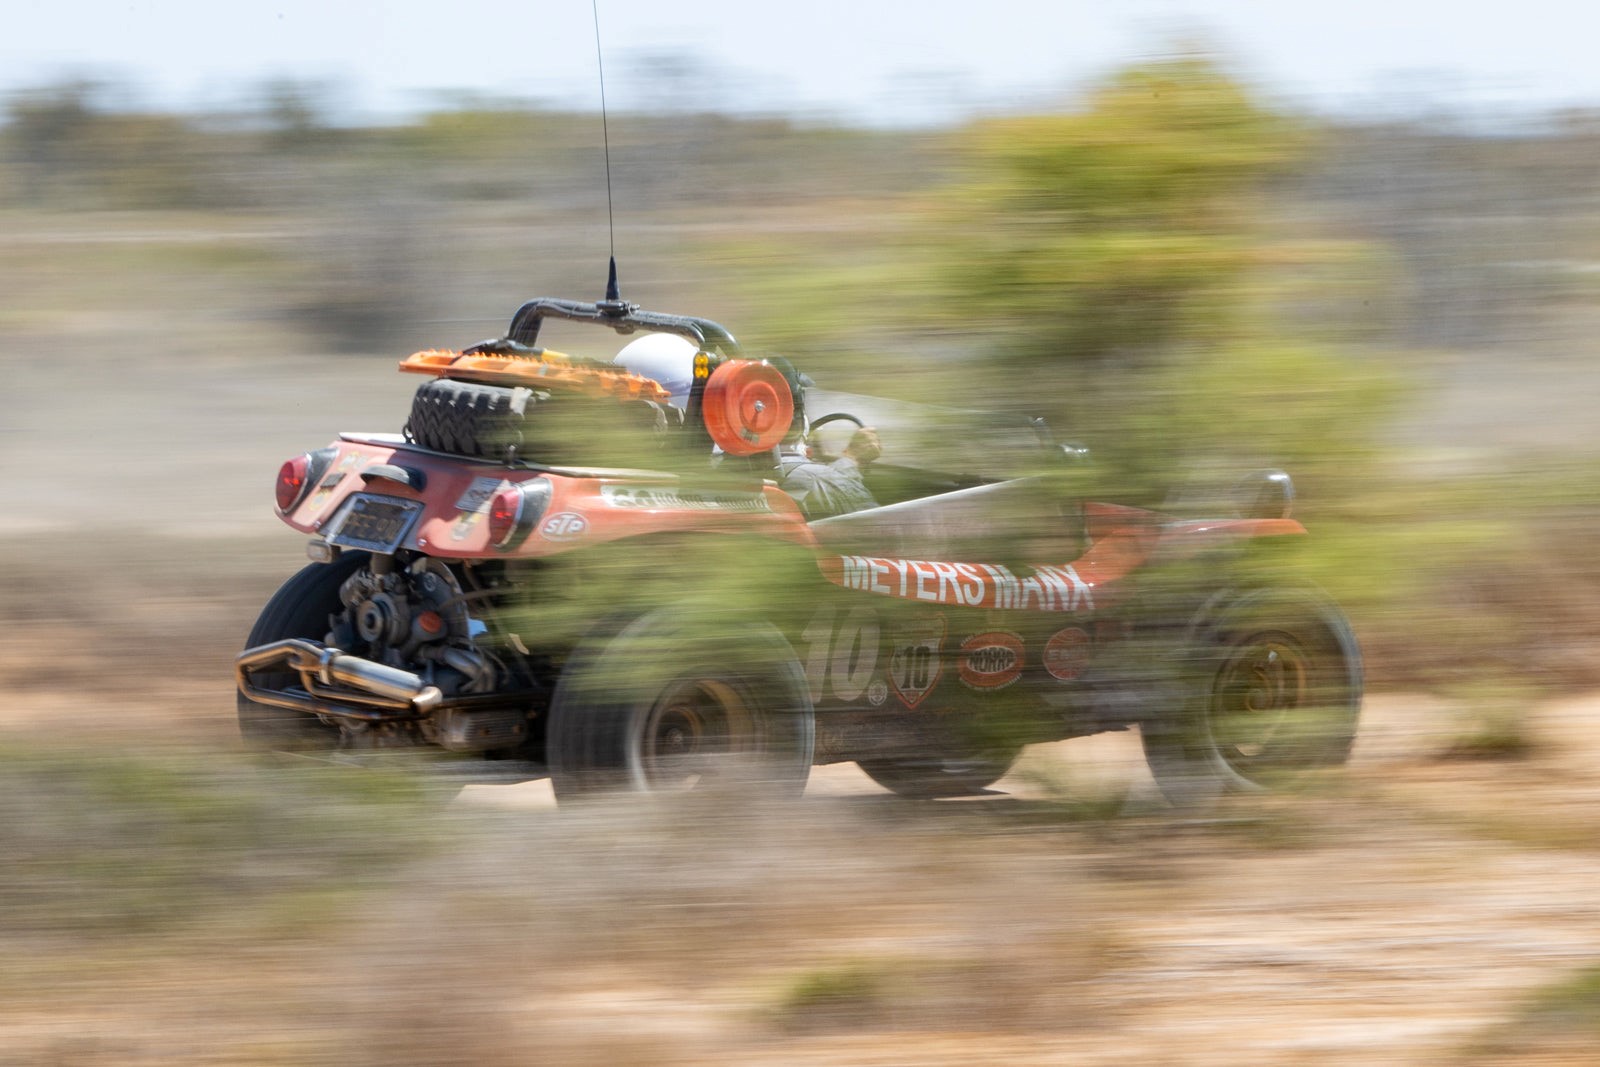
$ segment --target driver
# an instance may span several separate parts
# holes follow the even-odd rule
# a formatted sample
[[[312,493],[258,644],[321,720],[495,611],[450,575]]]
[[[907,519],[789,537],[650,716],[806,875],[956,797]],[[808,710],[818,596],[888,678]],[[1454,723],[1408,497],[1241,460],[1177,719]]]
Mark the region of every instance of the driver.
[[[821,427],[799,443],[799,448],[780,457],[780,486],[797,501],[809,521],[877,507],[877,503],[865,483],[865,469],[882,454],[881,444],[875,428],[862,426],[853,430],[841,444],[837,435],[825,435]]]
[[[685,408],[693,382],[693,362],[698,347],[687,338],[667,333],[646,333],[632,340],[619,351],[613,359],[615,364],[630,372],[653,380],[667,389],[670,395],[669,404],[680,411]]]
[[[785,444],[779,451],[777,475],[781,487],[797,501],[808,521],[878,507],[865,482],[865,471],[883,451],[875,428],[855,425],[853,420],[841,420],[817,427],[809,436]],[[684,337],[663,333],[647,333],[629,342],[613,359],[618,366],[661,383],[671,393],[669,403],[680,411],[685,407],[692,387],[693,360],[698,347]],[[808,379],[779,356],[771,360],[786,376],[800,412]],[[795,420],[803,424],[803,415]]]

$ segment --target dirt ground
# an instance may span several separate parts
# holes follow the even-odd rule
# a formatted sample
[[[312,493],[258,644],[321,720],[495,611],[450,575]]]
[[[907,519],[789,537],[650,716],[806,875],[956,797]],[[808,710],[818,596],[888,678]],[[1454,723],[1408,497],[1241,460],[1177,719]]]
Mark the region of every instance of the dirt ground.
[[[1303,796],[1238,799],[1204,815],[1171,813],[1158,800],[1133,736],[1113,735],[1035,748],[989,798],[921,804],[887,796],[851,764],[818,769],[803,803],[780,814],[753,808],[555,813],[548,783],[468,787],[442,815],[460,830],[459,848],[406,874],[407,890],[334,927],[305,915],[310,930],[218,951],[204,933],[82,973],[0,1007],[0,1063],[509,1062],[531,1054],[548,1063],[907,1064],[1582,1064],[1600,1062],[1595,1019],[1551,1019],[1536,1006],[1593,971],[1600,954],[1600,842],[1592,828],[1600,791],[1600,697],[1563,701],[1531,709],[1532,756],[1486,764],[1439,759],[1454,730],[1455,710],[1425,696],[1371,696],[1352,766]],[[12,739],[79,727],[90,745],[229,745],[231,699],[221,676],[111,695],[53,685],[10,705],[0,732]],[[1592,991],[1575,1010],[1593,1013]]]

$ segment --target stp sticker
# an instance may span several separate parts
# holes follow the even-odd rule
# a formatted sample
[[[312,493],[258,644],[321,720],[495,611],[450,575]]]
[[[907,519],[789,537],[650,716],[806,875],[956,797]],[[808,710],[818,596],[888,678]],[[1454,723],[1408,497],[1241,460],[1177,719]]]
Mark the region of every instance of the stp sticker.
[[[941,651],[946,629],[943,617],[933,617],[897,630],[889,670],[890,685],[898,698],[907,708],[915,708],[934,688],[942,673]]]
[[[560,542],[572,540],[581,537],[587,530],[588,522],[583,516],[570,512],[560,512],[546,518],[539,528],[540,535],[547,540]]]
[[[1004,688],[1015,682],[1020,676],[1024,662],[1024,643],[1019,635],[1009,632],[987,632],[970,636],[962,642],[959,672],[962,682],[970,688],[984,690]]]
[[[1045,646],[1043,654],[1043,664],[1050,675],[1060,681],[1070,681],[1078,677],[1087,666],[1090,656],[1090,637],[1083,628],[1071,627],[1059,631],[1050,637]]]

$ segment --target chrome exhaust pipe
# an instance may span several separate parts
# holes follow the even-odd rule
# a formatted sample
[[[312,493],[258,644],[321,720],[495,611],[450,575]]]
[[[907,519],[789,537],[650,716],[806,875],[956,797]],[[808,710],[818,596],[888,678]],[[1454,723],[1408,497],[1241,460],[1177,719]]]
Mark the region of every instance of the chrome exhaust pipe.
[[[249,700],[309,712],[371,721],[398,718],[420,718],[432,712],[444,698],[442,692],[416,674],[359,657],[309,639],[290,638],[245,650],[235,659],[238,690]],[[306,696],[258,687],[250,677],[255,672],[287,669],[299,673]]]

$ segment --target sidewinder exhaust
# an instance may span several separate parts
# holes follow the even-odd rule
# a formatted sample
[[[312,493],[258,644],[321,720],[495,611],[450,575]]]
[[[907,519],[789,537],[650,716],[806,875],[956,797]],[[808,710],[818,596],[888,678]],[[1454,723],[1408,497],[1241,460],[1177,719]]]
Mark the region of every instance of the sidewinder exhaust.
[[[310,713],[368,722],[419,719],[429,716],[443,701],[443,693],[416,674],[359,657],[308,639],[290,638],[245,650],[236,658],[236,674],[239,691],[251,701]],[[298,672],[304,694],[256,685],[253,674],[286,671]]]

